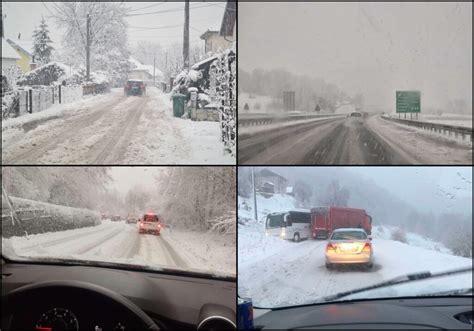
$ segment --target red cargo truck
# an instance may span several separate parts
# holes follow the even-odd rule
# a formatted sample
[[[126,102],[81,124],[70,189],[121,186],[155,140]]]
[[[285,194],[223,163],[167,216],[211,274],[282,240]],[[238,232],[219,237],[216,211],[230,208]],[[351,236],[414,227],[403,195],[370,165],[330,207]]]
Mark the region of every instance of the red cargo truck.
[[[360,209],[343,207],[319,207],[311,209],[311,218],[312,234],[313,238],[327,238],[333,230],[340,228],[363,228],[370,236],[372,227],[372,219],[370,215],[368,215],[364,209]]]

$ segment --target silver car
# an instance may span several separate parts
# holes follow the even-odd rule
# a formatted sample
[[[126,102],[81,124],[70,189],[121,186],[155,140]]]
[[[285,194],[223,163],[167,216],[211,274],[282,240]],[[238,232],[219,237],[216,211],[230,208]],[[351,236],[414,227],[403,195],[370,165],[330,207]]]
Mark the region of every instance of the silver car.
[[[334,264],[357,264],[364,265],[370,269],[373,265],[373,246],[371,241],[372,239],[362,228],[341,228],[333,231],[327,242],[325,253],[326,266],[329,270]]]

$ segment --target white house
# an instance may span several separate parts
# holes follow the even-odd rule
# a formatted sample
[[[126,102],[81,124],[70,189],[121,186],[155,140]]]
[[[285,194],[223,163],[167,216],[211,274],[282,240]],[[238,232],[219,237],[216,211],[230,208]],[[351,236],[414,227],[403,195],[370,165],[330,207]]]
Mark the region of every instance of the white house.
[[[129,61],[131,64],[131,69],[129,70],[128,79],[137,79],[141,80],[150,85],[154,84],[153,83],[153,72],[155,72],[155,83],[157,84],[161,82],[164,78],[163,73],[157,68],[154,69],[152,65],[145,65],[141,63],[137,60],[133,58],[130,58]]]
[[[11,45],[3,38],[2,39],[2,60],[1,58],[2,66],[2,71],[6,68],[17,64],[17,60],[21,60],[19,55]]]

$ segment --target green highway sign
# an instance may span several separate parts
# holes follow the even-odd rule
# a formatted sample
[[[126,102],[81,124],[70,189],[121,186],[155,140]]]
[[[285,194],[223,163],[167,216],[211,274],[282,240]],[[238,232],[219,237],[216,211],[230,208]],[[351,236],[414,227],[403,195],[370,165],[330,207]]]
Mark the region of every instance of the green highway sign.
[[[421,111],[420,102],[420,91],[396,91],[396,113],[418,113]]]

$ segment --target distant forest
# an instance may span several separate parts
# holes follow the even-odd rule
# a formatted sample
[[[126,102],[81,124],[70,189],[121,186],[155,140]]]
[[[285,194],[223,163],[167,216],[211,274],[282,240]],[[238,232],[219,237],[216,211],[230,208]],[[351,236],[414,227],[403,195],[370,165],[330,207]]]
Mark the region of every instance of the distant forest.
[[[318,78],[311,78],[305,75],[297,75],[282,69],[265,70],[263,69],[255,69],[250,73],[239,68],[238,76],[239,80],[238,88],[240,93],[248,93],[252,95],[261,95],[273,97],[274,101],[273,108],[278,109],[283,109],[283,91],[295,91],[296,97],[296,109],[302,111],[314,111],[317,105],[324,111],[334,112],[339,103],[348,102],[361,105],[363,101],[362,95],[358,95],[351,97],[335,85],[326,82],[322,79]]]

